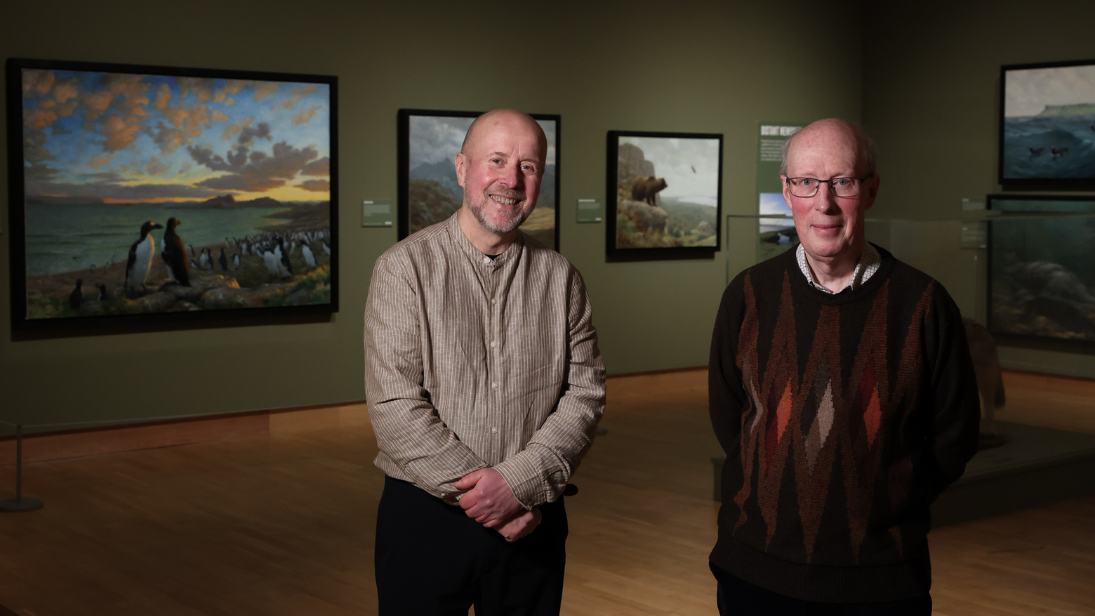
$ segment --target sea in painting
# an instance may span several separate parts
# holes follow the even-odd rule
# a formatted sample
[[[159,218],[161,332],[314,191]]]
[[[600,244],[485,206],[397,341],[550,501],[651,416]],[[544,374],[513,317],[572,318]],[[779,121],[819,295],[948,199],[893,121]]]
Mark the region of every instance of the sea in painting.
[[[1004,131],[1004,180],[1035,179],[1095,179],[1095,104],[1088,105],[1074,113],[1005,118]]]
[[[26,296],[27,320],[131,314],[323,304],[331,302],[330,85],[322,84],[22,68]]]
[[[409,119],[409,163],[408,182],[409,208],[408,225],[410,234],[447,219],[463,204],[463,190],[457,180],[454,161],[474,117],[412,115]],[[555,249],[556,191],[556,121],[537,119],[548,141],[547,162],[541,179],[540,192],[535,209],[519,228],[548,247]]]
[[[1095,201],[998,199],[992,201],[991,210],[1031,213],[1030,217],[1002,220],[998,218],[991,221],[991,248],[989,270],[992,291],[989,304],[991,326],[994,332],[1074,341],[1095,342],[1095,262],[1091,258],[1091,246],[1095,244]]]

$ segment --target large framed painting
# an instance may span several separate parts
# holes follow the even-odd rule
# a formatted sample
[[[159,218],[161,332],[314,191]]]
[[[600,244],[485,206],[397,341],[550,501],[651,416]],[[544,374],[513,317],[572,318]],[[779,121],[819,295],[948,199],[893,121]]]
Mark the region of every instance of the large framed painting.
[[[256,318],[338,311],[336,77],[12,59],[7,62],[12,309],[13,327],[26,329],[218,318]]]
[[[1005,195],[988,195],[987,208],[998,213],[989,219],[988,266],[988,317],[990,330],[997,334],[1021,338],[1062,341],[1095,349],[1095,261],[1091,258],[1095,237],[1095,196]]]
[[[999,182],[1010,187],[1049,188],[1082,188],[1095,186],[1095,60],[1003,66],[1001,70],[1000,139]]]
[[[473,120],[484,112],[401,109],[398,113],[398,175],[398,235],[401,239],[426,227],[447,220],[463,204],[463,189],[459,186],[455,171],[455,155],[460,151],[465,135]],[[548,144],[547,158],[536,208],[519,228],[552,249],[559,250],[559,163],[561,132],[561,115],[531,114],[544,130]]]
[[[609,259],[656,259],[709,257],[719,250],[721,242],[721,191],[723,135],[713,134],[609,131],[607,145],[606,203],[609,209],[606,228],[606,252]]]

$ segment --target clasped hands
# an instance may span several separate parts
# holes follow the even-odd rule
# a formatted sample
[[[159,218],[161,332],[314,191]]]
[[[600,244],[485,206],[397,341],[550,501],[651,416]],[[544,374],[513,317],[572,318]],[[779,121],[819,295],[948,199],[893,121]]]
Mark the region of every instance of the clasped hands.
[[[468,516],[485,527],[498,531],[508,542],[514,542],[532,532],[541,521],[541,515],[538,506],[526,511],[513,494],[507,482],[498,471],[492,468],[484,468],[468,474],[452,484],[458,489],[464,491],[458,502]]]

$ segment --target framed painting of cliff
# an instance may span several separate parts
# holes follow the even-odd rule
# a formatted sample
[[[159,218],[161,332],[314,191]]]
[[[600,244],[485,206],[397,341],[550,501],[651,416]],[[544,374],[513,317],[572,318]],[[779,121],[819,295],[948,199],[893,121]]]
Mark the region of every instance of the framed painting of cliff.
[[[259,319],[338,311],[337,172],[337,82],[336,77],[17,59],[7,60],[10,247],[13,328],[25,330],[203,319]]]
[[[398,237],[402,239],[426,227],[446,220],[460,208],[463,202],[463,189],[459,186],[455,170],[455,155],[459,152],[468,129],[480,112],[401,109],[398,113],[399,155]],[[535,209],[519,228],[553,250],[559,250],[559,161],[561,130],[560,115],[530,114],[543,128],[548,144],[547,159]]]
[[[721,247],[721,192],[723,135],[716,134],[609,131],[607,143],[607,195],[606,255],[613,260],[685,258],[711,258]]]
[[[988,195],[987,206],[990,211],[999,213],[989,218],[988,255],[988,324],[993,334],[1034,341],[1054,341],[1057,345],[1082,346],[1088,350],[1095,349],[1095,263],[1091,258],[1091,247],[1095,242],[1095,196],[1017,195]]]
[[[999,166],[999,182],[1005,186],[1048,189],[1095,188],[1095,60],[1017,65],[1006,65],[1001,68],[1001,84]]]

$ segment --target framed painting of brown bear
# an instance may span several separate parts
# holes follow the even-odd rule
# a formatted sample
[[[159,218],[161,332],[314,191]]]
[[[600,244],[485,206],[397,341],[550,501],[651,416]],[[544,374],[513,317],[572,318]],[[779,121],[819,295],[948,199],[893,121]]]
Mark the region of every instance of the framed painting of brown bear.
[[[606,255],[611,260],[690,258],[710,257],[721,248],[721,192],[723,135],[717,134],[609,131],[607,145],[606,203],[609,207],[606,229]]]
[[[426,227],[446,220],[463,204],[463,190],[458,183],[454,163],[455,157],[472,122],[482,112],[401,109],[398,114],[399,148],[398,237],[402,239]],[[559,170],[560,115],[531,114],[544,131],[548,144],[547,159],[535,209],[519,228],[555,251],[559,249]]]

